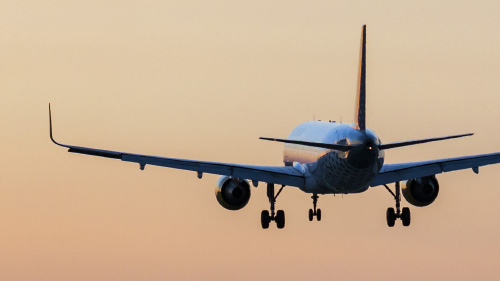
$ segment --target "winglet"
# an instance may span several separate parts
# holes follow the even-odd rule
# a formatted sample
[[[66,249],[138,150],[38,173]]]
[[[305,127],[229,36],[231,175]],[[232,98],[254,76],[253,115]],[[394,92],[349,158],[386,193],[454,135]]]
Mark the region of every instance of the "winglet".
[[[361,131],[365,131],[366,127],[366,121],[365,117],[366,113],[366,85],[365,81],[366,75],[366,25],[363,25],[362,28],[359,67],[358,80],[357,98],[355,115],[356,129]]]
[[[49,128],[50,136],[51,140],[55,143],[54,138],[53,140],[52,125],[51,110],[51,106],[49,102]]]
[[[77,146],[62,144],[54,140],[53,136],[52,127],[51,108],[49,102],[49,117],[50,133],[50,137],[53,143],[60,146],[68,148],[68,152],[85,154],[90,155],[104,157],[117,159],[121,159],[122,155],[122,153],[120,152],[110,151]]]
[[[50,137],[53,143],[54,143],[61,146],[66,146],[64,145],[63,145],[54,140],[53,135],[52,124],[51,111],[51,107],[49,102],[49,121],[50,133]]]

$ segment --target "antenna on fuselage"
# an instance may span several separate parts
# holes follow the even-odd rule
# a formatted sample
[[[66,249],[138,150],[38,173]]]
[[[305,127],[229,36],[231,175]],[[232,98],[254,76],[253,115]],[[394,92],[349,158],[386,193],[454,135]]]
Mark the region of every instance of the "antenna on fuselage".
[[[363,25],[362,28],[361,40],[360,55],[359,69],[358,78],[358,83],[357,96],[355,116],[356,128],[361,131],[365,131],[366,127],[366,117],[365,119],[366,111],[366,85],[365,81],[366,75],[366,25]]]

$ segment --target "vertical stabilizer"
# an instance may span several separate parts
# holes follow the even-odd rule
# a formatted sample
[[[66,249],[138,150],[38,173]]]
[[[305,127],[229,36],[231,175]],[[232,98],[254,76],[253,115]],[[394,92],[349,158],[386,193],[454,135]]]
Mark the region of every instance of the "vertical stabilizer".
[[[366,25],[363,25],[362,28],[361,40],[360,55],[359,69],[358,78],[358,83],[357,96],[355,117],[356,127],[359,130],[364,131],[366,127],[366,121],[365,117],[366,113],[366,94],[365,90],[366,86],[365,82],[366,70]]]

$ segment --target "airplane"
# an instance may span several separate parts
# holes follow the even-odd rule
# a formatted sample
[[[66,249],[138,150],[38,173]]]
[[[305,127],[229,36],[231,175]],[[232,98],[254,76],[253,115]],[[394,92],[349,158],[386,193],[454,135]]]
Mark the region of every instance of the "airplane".
[[[386,212],[387,225],[392,228],[398,218],[402,221],[403,226],[409,226],[411,219],[409,207],[401,208],[401,195],[412,205],[419,207],[427,206],[434,202],[439,192],[439,186],[436,174],[471,168],[477,174],[480,166],[500,163],[500,153],[494,153],[406,163],[385,164],[385,150],[419,144],[468,136],[473,134],[464,134],[383,144],[375,132],[366,127],[366,25],[362,26],[355,124],[345,124],[329,121],[308,121],[295,127],[286,139],[262,137],[260,139],[284,143],[284,166],[261,166],[202,161],[136,154],[62,144],[54,140],[52,126],[52,116],[49,102],[50,138],[55,144],[67,148],[69,152],[122,160],[128,162],[138,163],[141,170],[150,165],[194,171],[201,180],[204,173],[221,175],[216,184],[215,195],[219,204],[229,210],[239,210],[246,206],[251,196],[250,181],[255,188],[260,181],[266,183],[270,209],[261,211],[261,227],[266,230],[273,220],[279,230],[285,227],[285,214],[283,210],[275,210],[276,200],[285,186],[296,187],[306,193],[312,194],[313,208],[309,209],[308,217],[310,221],[321,220],[321,209],[317,208],[318,195],[335,194],[351,194],[364,192],[371,187],[384,186],[395,199],[395,208],[389,207]],[[275,194],[275,185],[280,185],[279,191]],[[394,192],[387,184],[395,184]]]

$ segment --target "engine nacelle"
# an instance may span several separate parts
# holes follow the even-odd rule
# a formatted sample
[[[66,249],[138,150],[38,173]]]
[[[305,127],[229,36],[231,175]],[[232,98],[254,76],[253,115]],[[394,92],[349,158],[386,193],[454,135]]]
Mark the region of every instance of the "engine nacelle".
[[[249,184],[246,180],[238,178],[233,178],[229,176],[221,176],[217,182],[215,192],[217,200],[221,206],[229,210],[237,210],[241,209],[246,206],[250,198],[251,193]]]
[[[422,207],[430,205],[437,198],[439,191],[439,185],[437,180],[435,176],[430,176],[417,179],[412,179],[407,181],[401,182],[402,193],[405,198],[407,202],[415,206]]]

